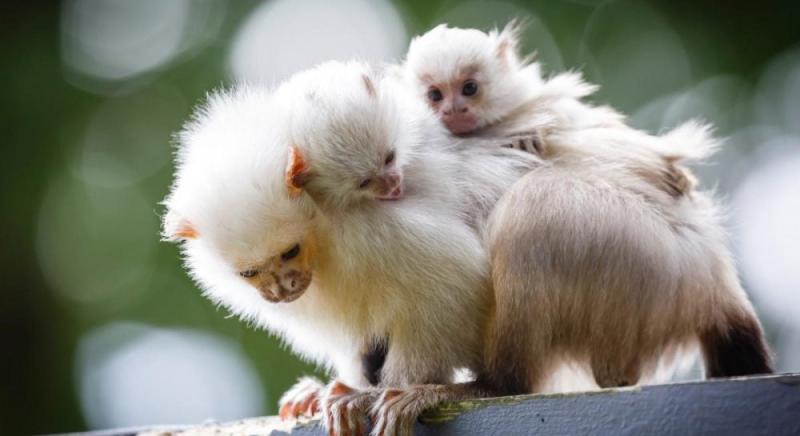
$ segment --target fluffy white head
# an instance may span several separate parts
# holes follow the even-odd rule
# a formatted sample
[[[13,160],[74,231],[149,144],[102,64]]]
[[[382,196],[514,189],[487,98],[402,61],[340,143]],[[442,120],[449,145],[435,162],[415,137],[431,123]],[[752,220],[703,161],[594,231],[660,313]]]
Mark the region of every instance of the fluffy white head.
[[[234,91],[218,93],[212,96],[180,133],[176,177],[171,192],[165,201],[168,211],[164,220],[164,234],[167,239],[185,241],[183,246],[189,268],[212,299],[234,306],[235,311],[251,318],[263,302],[288,302],[300,297],[311,281],[311,266],[307,248],[311,243],[311,224],[313,209],[302,199],[291,199],[283,180],[288,148],[288,138],[285,126],[288,117],[282,109],[287,102],[267,89],[245,87]]]
[[[413,156],[420,133],[440,129],[424,104],[400,88],[394,88],[367,64],[330,62],[298,74],[276,90],[248,87],[212,95],[180,133],[176,177],[171,191],[164,203],[168,210],[163,222],[165,239],[182,241],[189,269],[212,300],[223,303],[246,318],[260,319],[265,304],[293,301],[301,297],[310,284],[318,255],[319,218],[327,211],[402,198],[403,168]],[[428,121],[425,126],[416,125],[420,119]]]
[[[379,201],[400,200],[404,194],[404,168],[413,156],[418,140],[417,129],[413,120],[427,117],[415,116],[414,111],[429,111],[413,98],[393,91],[381,71],[376,71],[364,62],[329,62],[295,76],[284,90],[295,95],[290,125],[293,156],[297,168],[287,177],[295,182],[298,191],[305,191],[324,211],[341,210]]]
[[[405,72],[419,96],[425,99],[451,132],[458,135],[467,135],[501,120],[527,100],[541,82],[537,65],[520,58],[518,52],[520,25],[513,21],[501,31],[494,30],[488,33],[473,29],[452,28],[443,24],[412,40],[405,63]]]

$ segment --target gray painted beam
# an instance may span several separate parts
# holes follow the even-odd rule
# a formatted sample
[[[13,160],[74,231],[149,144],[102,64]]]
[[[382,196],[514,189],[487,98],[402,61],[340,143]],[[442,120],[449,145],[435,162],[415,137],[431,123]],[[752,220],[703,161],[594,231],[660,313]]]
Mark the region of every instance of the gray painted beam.
[[[416,435],[635,435],[800,435],[800,373],[684,383],[555,395],[529,395],[467,401],[446,405],[425,414],[416,429]],[[226,424],[206,425],[178,430],[152,429],[151,435],[232,434],[263,435],[322,436],[326,434],[319,422],[314,420],[293,425],[269,417],[250,419]],[[103,432],[106,436],[136,433],[131,431]]]

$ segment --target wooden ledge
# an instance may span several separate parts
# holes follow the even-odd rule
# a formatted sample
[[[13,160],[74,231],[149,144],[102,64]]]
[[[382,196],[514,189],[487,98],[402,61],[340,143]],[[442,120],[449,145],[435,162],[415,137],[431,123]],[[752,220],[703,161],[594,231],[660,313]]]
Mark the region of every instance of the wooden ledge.
[[[800,374],[781,374],[768,376],[736,378],[563,394],[530,395],[472,400],[444,405],[425,414],[416,428],[416,435],[654,435],[659,434],[682,435],[800,435]],[[91,436],[124,436],[137,434],[151,436],[181,436],[234,434],[241,435],[259,435],[326,436],[320,421],[282,422],[276,417],[262,417],[221,424],[207,424],[194,427],[134,429],[85,433]]]

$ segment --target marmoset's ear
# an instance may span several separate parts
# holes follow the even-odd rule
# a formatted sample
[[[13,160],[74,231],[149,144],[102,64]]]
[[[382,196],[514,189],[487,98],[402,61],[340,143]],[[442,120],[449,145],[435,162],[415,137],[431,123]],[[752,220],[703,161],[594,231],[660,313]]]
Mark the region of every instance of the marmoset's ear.
[[[297,146],[293,145],[290,147],[286,171],[285,172],[285,180],[290,198],[294,198],[301,194],[305,186],[310,179],[311,175],[310,169],[307,161],[303,153]]]
[[[362,74],[362,81],[368,94],[371,98],[375,98],[377,94],[376,95],[376,90],[375,85],[372,79],[366,74]]]
[[[497,44],[495,49],[495,53],[498,59],[506,65],[508,65],[510,59],[516,57],[520,39],[525,26],[524,22],[515,18],[507,24],[499,33],[497,37]]]
[[[176,242],[191,239],[197,239],[199,235],[193,224],[187,219],[180,216],[175,211],[168,211],[163,221],[162,237],[164,241]]]

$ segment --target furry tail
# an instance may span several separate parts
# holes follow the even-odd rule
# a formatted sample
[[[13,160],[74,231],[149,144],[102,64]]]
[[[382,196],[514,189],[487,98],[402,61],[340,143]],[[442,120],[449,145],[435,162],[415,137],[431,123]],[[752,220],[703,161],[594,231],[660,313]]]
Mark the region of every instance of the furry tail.
[[[584,81],[582,75],[577,72],[571,71],[556,75],[548,79],[544,84],[540,92],[543,97],[556,98],[572,98],[579,99],[590,95],[597,91],[598,86]]]
[[[739,313],[734,316],[729,316],[723,326],[718,326],[710,329],[700,335],[700,341],[705,361],[706,373],[707,378],[737,376],[773,373],[771,353],[765,340],[760,323],[750,311],[743,313]]]
[[[696,120],[691,120],[684,123],[661,136],[661,139],[665,145],[666,150],[665,158],[669,161],[678,163],[685,162],[697,162],[702,161],[715,153],[719,147],[720,141],[713,137],[713,132],[711,126]]]

